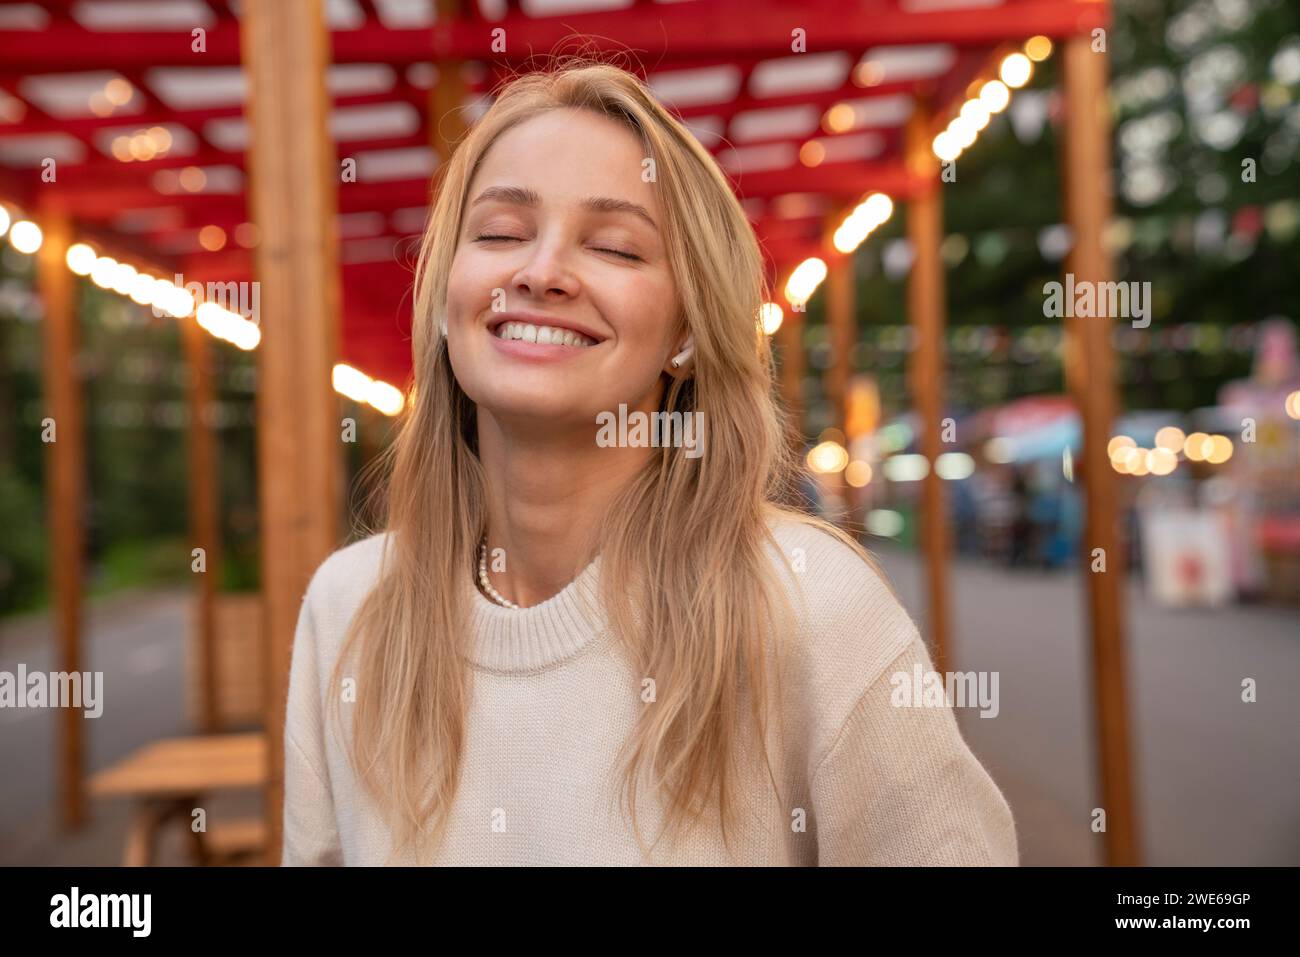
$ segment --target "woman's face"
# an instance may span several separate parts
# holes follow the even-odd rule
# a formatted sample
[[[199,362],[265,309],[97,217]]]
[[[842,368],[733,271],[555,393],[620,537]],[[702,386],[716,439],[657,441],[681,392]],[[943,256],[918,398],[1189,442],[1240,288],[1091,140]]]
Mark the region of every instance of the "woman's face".
[[[545,112],[508,130],[490,147],[470,185],[462,229],[449,277],[446,308],[450,360],[460,386],[475,403],[500,418],[535,418],[539,428],[595,427],[597,412],[617,412],[620,403],[650,411],[657,407],[667,362],[676,351],[677,296],[665,248],[661,211],[640,140],[620,123],[586,110],[564,109]]]

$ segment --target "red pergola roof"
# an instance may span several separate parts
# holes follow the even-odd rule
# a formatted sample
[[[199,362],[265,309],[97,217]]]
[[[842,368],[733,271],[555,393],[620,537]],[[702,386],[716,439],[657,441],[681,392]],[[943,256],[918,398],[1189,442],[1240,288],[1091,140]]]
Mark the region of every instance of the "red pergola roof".
[[[1105,24],[1108,5],[1090,0],[818,0],[798,4],[756,0],[693,0],[665,3],[607,0],[465,0],[463,16],[447,23],[434,19],[434,0],[343,0],[328,4],[332,34],[333,132],[339,156],[358,159],[358,181],[338,188],[344,288],[342,359],[377,377],[400,384],[409,367],[410,270],[436,161],[428,115],[434,63],[463,60],[468,116],[479,116],[497,79],[560,50],[624,54],[717,156],[735,183],[776,272],[822,249],[826,216],[874,189],[905,201],[916,183],[903,162],[902,129],[918,96],[926,98],[940,115],[960,101],[1003,44],[1039,34],[1060,38]],[[240,64],[238,4],[232,0],[43,1],[0,8],[0,194],[32,211],[37,201],[57,201],[75,217],[79,236],[121,257],[180,273],[188,280],[250,280],[253,257],[234,241],[234,229],[246,220],[244,89]],[[112,155],[112,139],[154,126],[167,128],[175,146],[160,158],[123,162]],[[92,112],[90,96],[118,77],[134,89],[131,100],[105,117]],[[854,122],[833,135],[821,126],[826,109],[848,102]],[[213,224],[229,236],[226,247],[212,253],[199,247],[198,230]],[[196,193],[179,188],[175,173],[190,166],[204,169],[207,183]],[[823,143],[827,159],[815,168],[800,163],[799,148],[812,139]],[[41,160],[57,159],[57,181],[43,183]],[[194,28],[203,28],[204,52],[194,52]],[[506,53],[491,49],[504,36]]]

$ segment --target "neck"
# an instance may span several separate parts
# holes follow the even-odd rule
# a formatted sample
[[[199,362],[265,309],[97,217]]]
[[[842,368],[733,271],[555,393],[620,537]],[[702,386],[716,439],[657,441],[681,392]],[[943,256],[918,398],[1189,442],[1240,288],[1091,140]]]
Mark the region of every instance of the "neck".
[[[599,526],[615,498],[638,473],[654,448],[599,448],[594,441],[594,425],[584,433],[538,432],[535,423],[502,419],[480,406],[478,418],[478,447],[485,474],[488,548],[487,565],[490,582],[502,596],[525,608],[545,601],[565,588],[595,555]],[[504,549],[504,569],[498,569],[493,559],[497,549]]]

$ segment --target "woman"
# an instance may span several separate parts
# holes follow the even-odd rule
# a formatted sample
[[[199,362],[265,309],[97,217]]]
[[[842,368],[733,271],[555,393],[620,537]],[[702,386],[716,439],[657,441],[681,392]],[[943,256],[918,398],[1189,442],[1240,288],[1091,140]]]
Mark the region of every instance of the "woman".
[[[1015,826],[1002,795],[961,738],[950,709],[892,706],[894,675],[932,667],[914,626],[858,544],[826,524],[780,505],[795,486],[784,428],[773,399],[770,352],[758,324],[763,268],[753,231],[714,161],[629,73],[607,65],[578,65],[521,77],[503,91],[444,168],[416,274],[413,402],[393,449],[385,531],[336,552],[317,570],[306,595],[293,651],[285,739],[284,864],[1016,864]]]

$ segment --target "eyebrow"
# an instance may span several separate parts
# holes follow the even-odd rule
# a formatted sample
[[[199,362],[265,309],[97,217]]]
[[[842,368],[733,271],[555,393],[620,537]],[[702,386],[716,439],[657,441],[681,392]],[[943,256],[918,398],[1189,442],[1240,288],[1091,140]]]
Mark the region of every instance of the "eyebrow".
[[[541,198],[538,193],[531,189],[511,186],[494,186],[486,189],[473,200],[471,207],[485,202],[496,201],[532,208],[541,205]],[[657,231],[657,224],[646,208],[639,204],[625,200],[609,197],[588,197],[582,201],[582,205],[589,210],[602,213],[625,213],[636,215]]]

